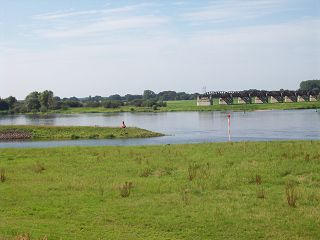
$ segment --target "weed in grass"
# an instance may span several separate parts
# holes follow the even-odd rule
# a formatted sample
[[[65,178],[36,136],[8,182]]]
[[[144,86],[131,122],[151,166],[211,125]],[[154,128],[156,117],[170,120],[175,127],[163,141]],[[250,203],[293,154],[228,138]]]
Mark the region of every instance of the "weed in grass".
[[[191,182],[197,175],[197,173],[200,166],[199,165],[195,163],[191,163],[190,165],[189,163],[188,170],[188,178]]]
[[[191,198],[190,189],[186,188],[187,189],[182,189],[181,193],[181,197],[182,201],[185,205],[189,205],[191,201]]]
[[[4,169],[0,169],[0,180],[1,182],[5,182],[6,180],[5,170]]]
[[[139,176],[142,177],[147,177],[151,175],[152,173],[152,169],[150,168],[147,168],[143,169],[143,170],[140,174]]]
[[[30,234],[24,234],[16,236],[15,235],[14,240],[31,240]],[[39,240],[47,240],[49,239],[45,236],[46,237],[39,238]]]
[[[257,191],[256,195],[257,193],[257,198],[262,199],[263,199],[267,196],[266,195],[265,191],[263,187],[260,187]]]
[[[36,162],[36,163],[33,167],[33,171],[37,173],[41,173],[46,169],[42,163],[38,162]]]
[[[249,181],[250,184],[254,184],[261,185],[262,181],[262,177],[260,175],[256,174],[254,177],[253,175]]]
[[[284,177],[290,174],[291,174],[291,170],[286,170],[281,173],[280,174],[281,177]]]
[[[262,181],[262,179],[260,175],[256,174],[255,179],[255,181],[257,185],[261,185]]]
[[[132,182],[125,182],[124,184],[119,187],[119,189],[121,197],[129,197],[133,184],[132,186]]]
[[[305,161],[309,162],[310,160],[310,156],[311,155],[307,154],[305,156]]]
[[[222,149],[220,148],[217,149],[217,153],[219,156],[223,156],[224,153]]]
[[[292,207],[296,207],[297,196],[295,184],[293,181],[288,181],[285,188],[285,192],[287,201],[289,206]]]

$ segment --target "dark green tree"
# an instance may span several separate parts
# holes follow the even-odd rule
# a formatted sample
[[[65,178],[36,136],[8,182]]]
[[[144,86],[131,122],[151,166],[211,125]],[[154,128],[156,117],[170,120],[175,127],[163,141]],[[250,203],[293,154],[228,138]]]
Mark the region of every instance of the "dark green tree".
[[[26,96],[25,101],[25,105],[28,112],[35,111],[39,111],[41,106],[39,99],[40,93],[36,91],[32,92]]]
[[[0,110],[9,110],[9,106],[8,102],[2,99],[0,99]]]
[[[43,109],[45,111],[49,109],[52,109],[54,104],[53,93],[52,91],[47,90],[43,91],[43,92],[38,95],[40,96],[38,96],[41,107],[41,109]]]
[[[155,94],[156,93],[150,90],[144,90],[143,94],[143,98],[145,99],[149,99],[156,98],[157,95]]]
[[[307,81],[302,81],[300,84],[300,90],[307,90],[320,89],[320,80],[305,80]]]
[[[4,100],[8,103],[9,107],[9,109],[13,109],[15,104],[17,101],[17,99],[15,97],[11,96],[10,96]]]

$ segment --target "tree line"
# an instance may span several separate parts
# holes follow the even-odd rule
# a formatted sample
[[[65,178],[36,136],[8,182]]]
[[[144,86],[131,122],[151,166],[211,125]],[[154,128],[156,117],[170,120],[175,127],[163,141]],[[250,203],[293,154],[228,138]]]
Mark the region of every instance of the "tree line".
[[[159,92],[158,94],[150,90],[144,90],[143,95],[138,95],[126,94],[125,96],[121,96],[118,94],[110,95],[109,97],[95,96],[91,96],[83,98],[72,97],[68,98],[62,98],[55,96],[53,92],[49,90],[46,90],[42,92],[35,91],[28,94],[25,99],[19,101],[13,96],[3,99],[0,98],[0,111],[7,111],[11,113],[43,112],[51,110],[65,109],[73,107],[94,107],[117,108],[125,105],[139,107],[149,107],[155,110],[159,107],[166,107],[166,101],[177,100],[190,100],[195,99],[199,95],[198,93],[190,94],[183,92],[167,91]]]

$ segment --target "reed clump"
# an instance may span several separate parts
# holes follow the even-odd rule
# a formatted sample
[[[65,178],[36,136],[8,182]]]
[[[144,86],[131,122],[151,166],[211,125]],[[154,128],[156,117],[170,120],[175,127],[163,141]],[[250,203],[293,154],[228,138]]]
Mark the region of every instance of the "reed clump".
[[[132,182],[126,182],[119,187],[120,195],[121,197],[126,198],[124,197],[129,197],[131,192],[131,190],[133,186]]]

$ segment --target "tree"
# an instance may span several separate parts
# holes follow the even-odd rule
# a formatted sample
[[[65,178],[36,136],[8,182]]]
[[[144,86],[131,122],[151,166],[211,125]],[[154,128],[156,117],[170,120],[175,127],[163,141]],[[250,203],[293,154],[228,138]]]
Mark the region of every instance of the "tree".
[[[52,109],[54,104],[53,93],[54,92],[46,90],[44,91],[43,92],[39,94],[39,101],[42,109],[45,111],[49,109]]]
[[[4,100],[8,103],[9,107],[9,109],[13,109],[15,104],[17,101],[17,99],[15,97],[11,96],[10,96]]]
[[[302,81],[300,84],[300,90],[307,90],[320,89],[320,80],[305,80],[307,81]]]
[[[0,99],[0,110],[9,110],[9,106],[8,102],[2,99]]]
[[[120,95],[119,94],[115,94],[108,97],[109,100],[114,100],[121,101],[122,99]]]
[[[40,93],[36,91],[32,92],[28,95],[27,96],[25,99],[25,105],[27,109],[28,112],[33,111],[39,111],[39,110],[41,106],[39,99],[39,97]]]
[[[156,98],[156,96],[155,92],[154,92],[150,90],[144,90],[143,94],[143,98],[145,99],[149,99]]]

